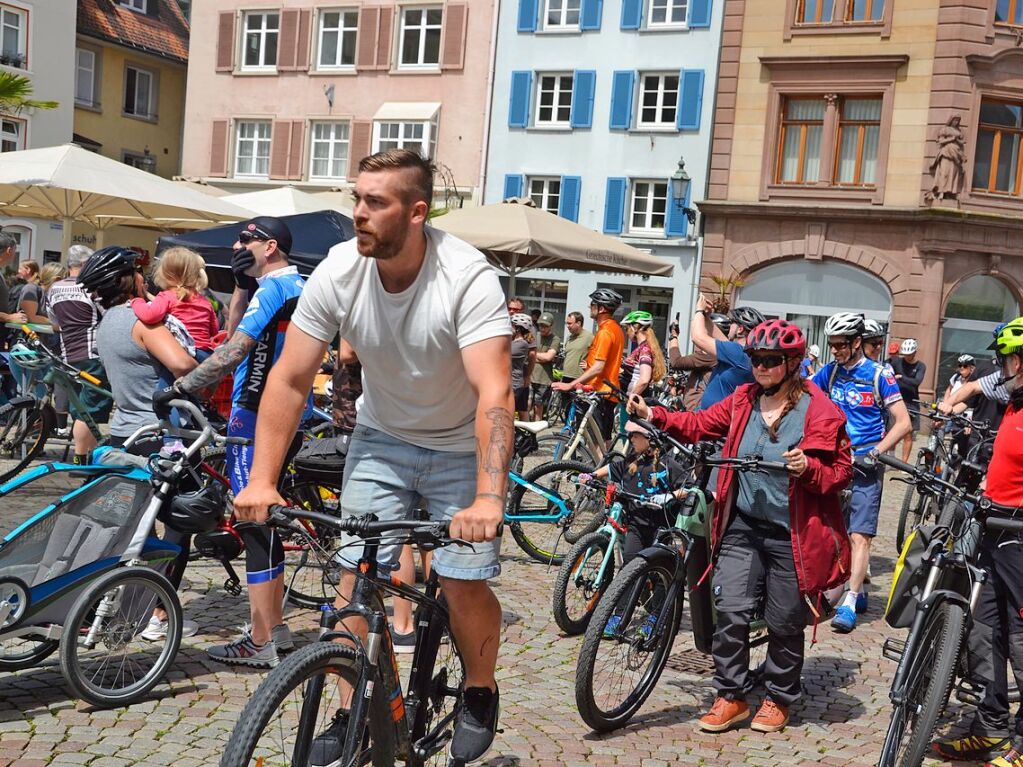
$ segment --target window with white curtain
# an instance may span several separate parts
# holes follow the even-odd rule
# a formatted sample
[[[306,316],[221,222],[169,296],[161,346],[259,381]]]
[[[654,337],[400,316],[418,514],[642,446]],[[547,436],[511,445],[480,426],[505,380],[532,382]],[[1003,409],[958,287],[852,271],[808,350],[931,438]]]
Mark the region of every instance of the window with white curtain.
[[[345,122],[313,122],[312,128],[310,178],[344,178],[346,175],[349,151],[349,124]]]
[[[235,176],[268,176],[271,142],[271,123],[267,121],[239,121],[237,125],[237,132],[235,162]]]
[[[784,103],[781,129],[780,152],[776,177],[779,183],[809,184],[817,182],[820,175],[821,149],[826,103],[823,98],[789,98]]]
[[[882,100],[876,98],[846,98],[842,100],[839,115],[839,134],[835,181],[839,184],[866,186],[875,185],[881,122]]]

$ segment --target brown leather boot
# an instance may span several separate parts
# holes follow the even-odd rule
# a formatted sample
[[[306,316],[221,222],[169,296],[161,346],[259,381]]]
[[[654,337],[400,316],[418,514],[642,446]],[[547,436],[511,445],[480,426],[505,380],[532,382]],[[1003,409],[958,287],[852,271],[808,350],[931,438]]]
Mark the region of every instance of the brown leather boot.
[[[749,707],[744,700],[732,700],[722,697],[718,697],[707,714],[699,720],[699,726],[702,730],[710,732],[724,732],[734,725],[747,719],[750,715]]]
[[[752,730],[768,733],[777,732],[785,728],[789,720],[789,712],[788,707],[778,704],[769,698],[766,698],[754,718],[750,726]]]

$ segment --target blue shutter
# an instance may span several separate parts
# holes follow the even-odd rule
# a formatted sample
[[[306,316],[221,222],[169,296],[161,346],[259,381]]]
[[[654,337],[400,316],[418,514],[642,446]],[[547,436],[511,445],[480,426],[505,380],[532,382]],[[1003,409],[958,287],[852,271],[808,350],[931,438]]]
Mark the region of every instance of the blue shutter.
[[[513,71],[511,79],[511,88],[508,125],[512,128],[526,128],[529,124],[530,100],[532,75],[532,71]]]
[[[688,26],[691,28],[707,28],[710,26],[711,18],[712,0],[690,0],[690,5]],[[883,4],[878,3],[879,6]]]
[[[574,222],[578,222],[581,184],[581,177],[577,176],[562,176],[560,185],[559,216]]]
[[[704,70],[685,70],[680,73],[680,96],[676,122],[678,130],[698,130],[700,126],[703,96]]]
[[[625,200],[629,181],[625,178],[608,177],[607,182],[604,223],[603,232],[610,234],[622,234],[624,221]]]
[[[672,184],[669,178],[668,185],[668,199],[667,203],[668,207],[666,218],[666,235],[672,237],[682,237],[686,235],[688,228],[688,221],[683,209],[676,204],[676,199],[673,194]],[[683,202],[683,207],[689,207],[692,193],[692,184],[691,182],[686,198]]]
[[[580,29],[584,31],[593,30],[599,30],[601,25],[603,0],[582,0],[580,18]]]
[[[631,127],[632,119],[632,106],[636,73],[630,69],[626,71],[614,71],[613,78],[610,117],[610,129],[627,130]]]
[[[592,128],[593,106],[595,92],[596,72],[591,70],[576,70],[573,77],[573,89],[570,122],[572,128]]]
[[[642,23],[642,15],[644,0],[623,0],[622,5],[621,20],[620,27],[624,30],[636,30],[640,28]]]
[[[509,174],[505,176],[504,185],[503,200],[515,197],[521,197],[523,192],[524,182],[524,176],[516,174]]]
[[[536,32],[538,23],[539,0],[519,0],[517,28],[518,32]]]

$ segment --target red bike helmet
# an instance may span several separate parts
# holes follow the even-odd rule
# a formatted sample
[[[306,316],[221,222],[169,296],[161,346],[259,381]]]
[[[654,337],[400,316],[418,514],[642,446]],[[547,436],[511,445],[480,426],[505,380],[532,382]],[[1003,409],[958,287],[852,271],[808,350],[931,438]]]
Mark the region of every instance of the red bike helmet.
[[[806,340],[799,327],[783,319],[776,319],[762,322],[750,331],[746,341],[745,351],[750,354],[756,351],[778,351],[790,356],[804,356],[806,351]]]

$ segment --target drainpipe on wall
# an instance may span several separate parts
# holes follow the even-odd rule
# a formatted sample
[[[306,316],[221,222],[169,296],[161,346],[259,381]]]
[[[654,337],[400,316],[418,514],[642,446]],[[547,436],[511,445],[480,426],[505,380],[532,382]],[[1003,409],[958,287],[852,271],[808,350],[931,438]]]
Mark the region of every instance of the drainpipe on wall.
[[[487,164],[491,124],[491,117],[497,46],[497,37],[501,4],[501,0],[494,0],[494,6],[490,44],[490,58],[487,77],[484,123],[482,147],[478,185],[478,204],[483,205],[484,194],[487,172]]]

